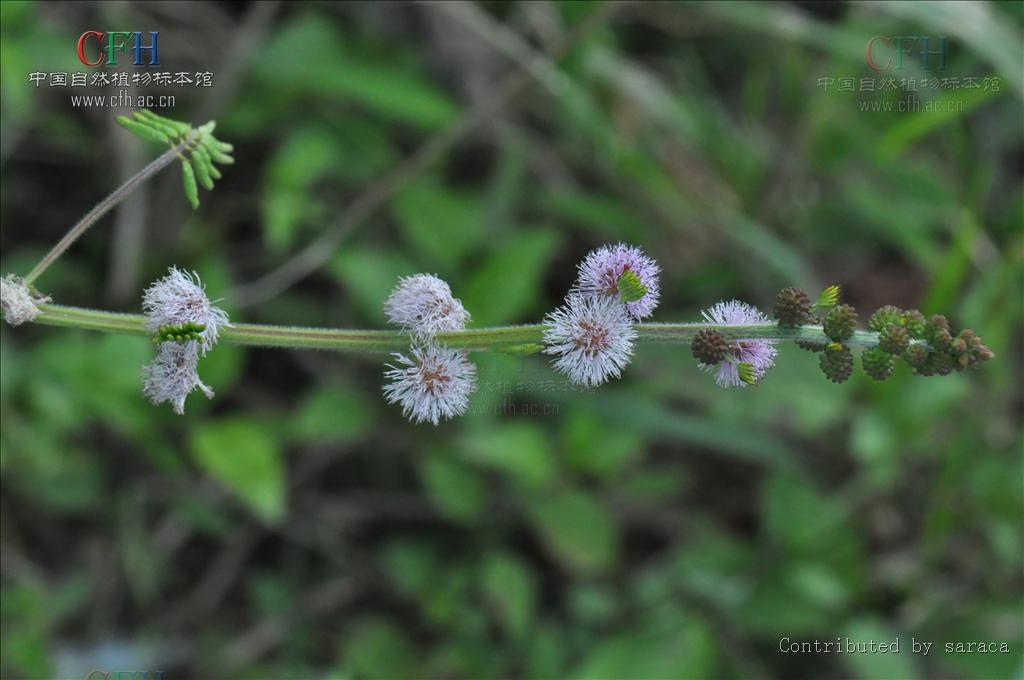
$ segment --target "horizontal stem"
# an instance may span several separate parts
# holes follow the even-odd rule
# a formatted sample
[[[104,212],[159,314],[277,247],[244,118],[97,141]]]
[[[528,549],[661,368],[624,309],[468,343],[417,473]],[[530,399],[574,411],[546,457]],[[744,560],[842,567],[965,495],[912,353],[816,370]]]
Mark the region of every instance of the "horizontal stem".
[[[407,349],[410,342],[408,336],[393,330],[360,330],[295,327],[253,324],[233,324],[220,330],[220,339],[237,345],[291,348],[304,348],[358,352],[392,352]],[[777,341],[805,341],[821,343],[829,342],[819,325],[784,328],[771,323],[740,326],[727,326],[704,323],[643,323],[636,326],[638,342],[656,344],[689,344],[699,330],[716,330],[729,340],[754,339]],[[41,303],[35,323],[135,335],[149,335],[144,316]],[[543,333],[547,327],[542,324],[482,328],[442,333],[436,338],[444,344],[473,351],[515,351],[517,346],[543,343]],[[861,347],[870,347],[878,344],[878,333],[858,330],[846,344]]]

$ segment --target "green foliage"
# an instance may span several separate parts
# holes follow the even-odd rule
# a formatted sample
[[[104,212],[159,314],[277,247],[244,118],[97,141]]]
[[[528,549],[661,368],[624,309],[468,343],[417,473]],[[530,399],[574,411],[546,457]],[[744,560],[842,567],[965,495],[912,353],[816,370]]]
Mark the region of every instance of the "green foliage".
[[[529,312],[537,309],[540,298],[542,281],[548,271],[560,240],[556,233],[548,229],[530,229],[519,230],[502,243],[496,243],[480,265],[474,268],[465,284],[459,287],[459,294],[477,326],[494,325],[517,321]]]
[[[284,477],[284,465],[279,446],[270,433],[255,420],[239,418],[214,422],[198,427],[191,436],[190,451],[195,462],[203,471],[222,484],[263,521],[273,522],[281,518],[285,508],[287,494]]]
[[[578,489],[559,491],[553,495],[536,499],[528,510],[536,529],[548,550],[567,569],[584,574],[603,572],[612,567],[617,559],[619,538],[616,526],[608,510],[590,494]]]

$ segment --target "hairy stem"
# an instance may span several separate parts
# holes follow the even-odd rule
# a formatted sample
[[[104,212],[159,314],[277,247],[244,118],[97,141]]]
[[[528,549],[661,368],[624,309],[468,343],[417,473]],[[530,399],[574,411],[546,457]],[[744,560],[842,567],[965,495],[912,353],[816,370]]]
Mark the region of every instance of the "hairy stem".
[[[254,324],[235,324],[220,330],[220,338],[237,345],[291,348],[305,348],[357,352],[392,352],[406,350],[410,343],[408,336],[393,330],[362,330],[295,327]],[[775,324],[758,324],[742,326],[726,326],[704,323],[646,323],[637,325],[638,343],[688,344],[699,330],[716,330],[728,339],[757,339],[787,341],[829,342],[819,325],[782,328]],[[41,303],[36,323],[134,335],[148,335],[144,316]],[[438,334],[437,339],[444,344],[473,351],[515,351],[518,346],[543,343],[544,324],[480,328]],[[859,347],[872,347],[878,344],[878,332],[857,331],[846,344]]]
[[[72,227],[65,235],[40,261],[25,278],[26,284],[31,284],[81,236],[108,212],[126,198],[145,181],[176,160],[187,144],[186,140],[165,152],[142,169],[95,206]]]

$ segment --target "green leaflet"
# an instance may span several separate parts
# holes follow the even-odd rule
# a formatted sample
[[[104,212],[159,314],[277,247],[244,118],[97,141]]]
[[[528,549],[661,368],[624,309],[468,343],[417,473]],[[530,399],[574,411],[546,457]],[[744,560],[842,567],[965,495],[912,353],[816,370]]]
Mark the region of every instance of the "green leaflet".
[[[216,180],[222,176],[215,163],[231,165],[234,161],[230,154],[234,147],[213,137],[215,122],[211,121],[197,128],[188,123],[163,117],[147,109],[141,109],[133,112],[132,117],[118,116],[117,122],[137,136],[146,140],[168,145],[179,153],[182,160],[183,186],[187,198],[194,209],[198,208],[199,202],[197,180],[206,190],[212,190]]]
[[[190,160],[184,160],[182,164],[183,187],[187,198],[194,209],[198,208],[199,204],[198,191],[195,174]]]

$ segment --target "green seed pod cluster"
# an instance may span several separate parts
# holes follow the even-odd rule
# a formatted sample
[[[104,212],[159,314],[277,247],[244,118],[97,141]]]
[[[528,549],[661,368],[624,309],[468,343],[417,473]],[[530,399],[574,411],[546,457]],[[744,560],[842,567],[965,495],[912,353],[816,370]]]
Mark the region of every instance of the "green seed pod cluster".
[[[928,376],[945,376],[952,372],[954,364],[953,357],[947,352],[934,351],[928,354],[928,359],[921,368],[916,371],[919,375]]]
[[[952,340],[952,336],[949,323],[945,316],[937,314],[929,318],[926,324],[924,334],[925,339],[929,342],[933,350],[944,352],[949,349],[950,344]]]
[[[797,326],[808,322],[813,319],[811,315],[812,303],[806,292],[798,288],[788,287],[783,289],[778,293],[773,311],[774,316],[779,322],[779,326]]]
[[[831,308],[825,317],[823,324],[823,331],[829,338],[835,342],[842,342],[849,339],[853,334],[856,327],[857,315],[853,307],[849,305],[843,304]]]
[[[887,305],[880,308],[873,313],[869,319],[868,324],[869,331],[881,332],[887,327],[894,324],[899,324],[903,318],[904,313],[901,309],[892,305]]]
[[[890,324],[881,331],[879,341],[879,346],[885,351],[893,355],[900,355],[908,348],[910,336],[906,328],[903,326],[895,324]]]
[[[913,309],[904,312],[902,320],[903,325],[911,335],[911,337],[920,339],[924,338],[926,323],[925,317],[919,310]]]
[[[838,343],[835,343],[826,347],[820,356],[819,361],[820,368],[829,380],[836,383],[841,383],[847,380],[852,373],[853,363],[852,353],[849,347]]]
[[[710,330],[701,330],[695,335],[691,345],[693,356],[701,363],[705,365],[714,365],[719,363],[726,357],[729,347],[725,339],[718,331]]]
[[[925,365],[929,358],[929,353],[927,347],[922,344],[915,344],[909,346],[903,353],[903,358],[913,369],[920,369]]]
[[[874,380],[886,380],[894,371],[897,357],[904,359],[916,375],[947,375],[954,370],[961,371],[976,367],[995,355],[971,329],[965,329],[955,336],[947,319],[941,315],[934,315],[926,319],[918,309],[904,310],[892,305],[886,305],[875,311],[868,321],[868,328],[878,334],[877,344],[864,350],[861,356],[862,367]],[[850,305],[835,305],[837,294],[826,305],[819,303],[817,307],[828,307],[822,322],[822,330],[832,343],[799,339],[796,344],[803,349],[820,353],[819,366],[829,380],[839,383],[850,378],[853,362],[850,347],[845,344],[856,333],[857,313]],[[776,315],[781,323],[806,309],[798,289],[786,289],[780,293],[776,306]]]
[[[169,341],[177,342],[198,341],[202,342],[203,338],[202,334],[206,329],[206,325],[190,322],[186,322],[181,324],[164,326],[158,329],[153,339],[157,343]]]
[[[880,347],[876,346],[864,351],[862,355],[862,365],[866,373],[879,382],[886,379],[891,375],[895,368],[895,361],[891,354],[890,354]]]
[[[993,353],[970,328],[962,330],[950,345],[950,354],[953,361],[953,366],[958,372],[962,372],[994,357]]]

